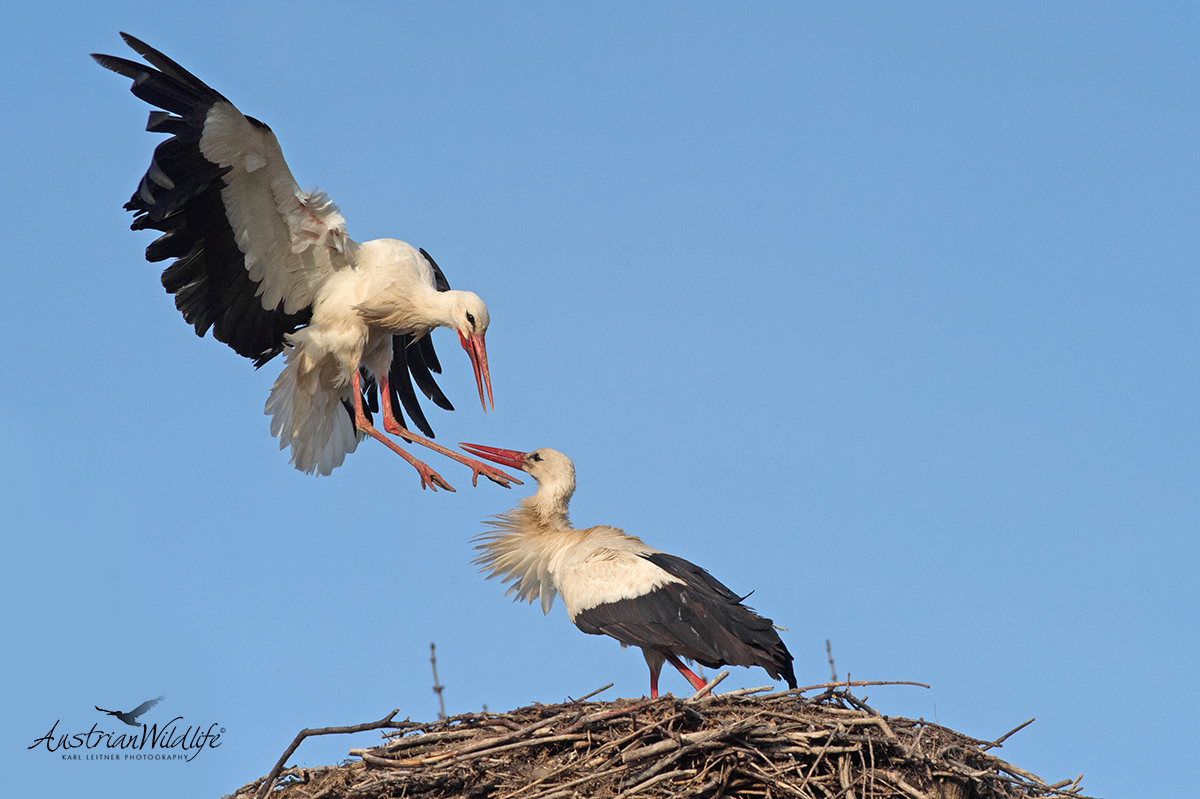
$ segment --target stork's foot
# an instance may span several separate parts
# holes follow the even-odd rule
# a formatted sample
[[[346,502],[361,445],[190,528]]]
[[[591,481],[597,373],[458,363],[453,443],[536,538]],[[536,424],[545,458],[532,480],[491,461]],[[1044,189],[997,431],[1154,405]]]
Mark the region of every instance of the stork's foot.
[[[439,474],[426,464],[414,458],[413,466],[418,472],[421,478],[421,486],[423,490],[429,488],[435,491],[439,488],[456,493],[456,490],[443,478]]]
[[[521,485],[522,481],[491,466],[474,459],[468,458],[436,443],[413,433],[385,414],[384,419],[384,427],[387,432],[397,436],[407,442],[424,446],[463,464],[472,469],[472,485],[477,486],[478,477],[482,475],[502,487],[510,488],[512,483]]]
[[[361,370],[355,369],[352,376],[352,388],[355,410],[355,425],[358,431],[377,440],[403,458],[418,471],[421,478],[421,487],[436,491],[439,487],[451,492],[456,491],[449,483],[430,467],[410,454],[397,444],[375,428],[366,417],[363,406],[363,394],[361,384]],[[401,434],[407,440],[416,440],[395,421],[391,409],[389,392],[386,379],[381,379],[380,388],[385,431]]]
[[[516,482],[521,485],[520,481],[501,471],[482,462],[467,458],[463,458],[462,462],[473,469],[472,482],[472,486],[477,486],[477,480],[480,475],[505,488],[511,488],[511,483]]]

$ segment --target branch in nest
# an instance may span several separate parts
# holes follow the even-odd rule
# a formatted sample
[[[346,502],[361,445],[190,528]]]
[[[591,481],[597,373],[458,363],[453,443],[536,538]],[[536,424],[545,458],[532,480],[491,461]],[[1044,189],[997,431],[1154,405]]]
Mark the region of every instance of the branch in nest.
[[[331,727],[312,729],[306,728],[300,731],[263,782],[258,795],[258,799],[264,799],[270,791],[288,759],[297,749],[302,741],[309,736],[332,734],[348,734],[388,727],[398,729],[402,729],[407,722],[395,723],[391,721],[399,711],[396,708],[379,721],[349,726]]]

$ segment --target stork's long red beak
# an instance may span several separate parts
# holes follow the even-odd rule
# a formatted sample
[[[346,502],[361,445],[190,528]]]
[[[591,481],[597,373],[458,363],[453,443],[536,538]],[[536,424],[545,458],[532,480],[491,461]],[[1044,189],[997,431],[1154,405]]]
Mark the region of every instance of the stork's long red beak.
[[[487,413],[489,400],[494,411],[494,402],[487,359],[484,335],[465,335],[459,330],[460,343],[471,359],[483,410]],[[486,387],[486,401],[484,392]]]
[[[475,456],[486,459],[513,469],[523,469],[524,460],[526,453],[517,451],[465,443],[460,443],[461,448]]]

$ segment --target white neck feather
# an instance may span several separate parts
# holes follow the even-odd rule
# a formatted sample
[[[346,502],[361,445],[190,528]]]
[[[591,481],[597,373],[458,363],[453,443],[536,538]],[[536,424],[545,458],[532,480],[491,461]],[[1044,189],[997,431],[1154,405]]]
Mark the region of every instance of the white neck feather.
[[[573,469],[540,475],[538,489],[533,495],[521,501],[521,508],[531,514],[533,523],[543,526],[572,529],[568,517],[569,502],[577,488]]]
[[[454,305],[456,299],[462,292],[451,291],[440,292],[423,286],[411,295],[409,307],[397,316],[398,328],[426,333],[438,326],[454,329],[455,316]]]

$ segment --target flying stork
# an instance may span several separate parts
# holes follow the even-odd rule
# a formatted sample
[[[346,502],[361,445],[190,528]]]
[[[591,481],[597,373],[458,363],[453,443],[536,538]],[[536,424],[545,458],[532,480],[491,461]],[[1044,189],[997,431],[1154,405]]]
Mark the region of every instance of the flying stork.
[[[260,367],[286,349],[285,366],[272,388],[264,411],[272,417],[270,429],[299,471],[329,475],[366,435],[379,440],[418,469],[423,487],[454,489],[439,475],[373,426],[371,411],[382,408],[383,431],[430,448],[473,468],[473,484],[481,474],[506,487],[514,478],[408,431],[398,407],[401,403],[426,437],[434,435],[417,401],[412,381],[441,408],[454,410],[430,374],[442,371],[428,334],[437,326],[454,329],[471,360],[483,409],[493,399],[484,338],[490,322],[487,308],[475,293],[450,290],[444,274],[426,251],[390,238],[357,243],[348,237],[343,216],[325,192],[301,190],[290,172],[275,135],[266,124],[242,114],[232,103],[165,55],[124,32],[122,37],[149,65],[110,55],[92,54],[99,65],[134,80],[131,93],[153,106],[146,130],[171,135],[157,146],[151,164],[125,209],[135,213],[132,229],[162,231],[145,253],[151,263],[175,258],[162,274],[162,283],[199,337],[211,329],[214,337]]]
[[[684,657],[714,669],[722,665],[760,666],[774,679],[784,678],[791,689],[797,687],[792,657],[770,621],[743,604],[741,598],[699,566],[653,548],[617,528],[602,525],[578,530],[569,523],[567,512],[576,485],[574,464],[564,453],[546,448],[523,452],[462,443],[471,454],[529,473],[539,485],[536,492],[511,510],[490,519],[491,529],[476,537],[480,554],[474,561],[491,578],[500,575],[505,583],[513,581],[507,593],[529,602],[539,599],[544,613],[549,613],[556,595],[561,595],[571,621],[584,633],[612,636],[624,646],[640,646],[650,669],[650,698],[658,697],[658,676],[665,661],[672,665],[699,691],[706,683],[679,660]]]

